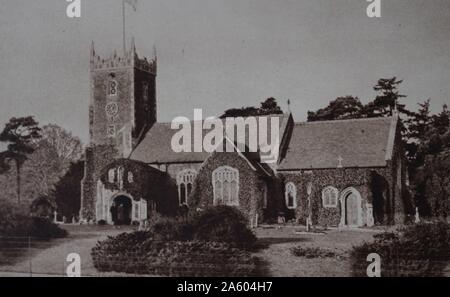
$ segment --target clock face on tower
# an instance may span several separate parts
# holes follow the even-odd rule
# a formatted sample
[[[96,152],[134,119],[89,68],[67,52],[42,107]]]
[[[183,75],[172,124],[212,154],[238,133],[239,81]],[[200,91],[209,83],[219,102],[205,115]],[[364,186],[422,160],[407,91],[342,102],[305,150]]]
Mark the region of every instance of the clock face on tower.
[[[109,102],[105,107],[106,115],[109,117],[107,118],[114,117],[118,114],[119,110],[118,104],[115,102]]]

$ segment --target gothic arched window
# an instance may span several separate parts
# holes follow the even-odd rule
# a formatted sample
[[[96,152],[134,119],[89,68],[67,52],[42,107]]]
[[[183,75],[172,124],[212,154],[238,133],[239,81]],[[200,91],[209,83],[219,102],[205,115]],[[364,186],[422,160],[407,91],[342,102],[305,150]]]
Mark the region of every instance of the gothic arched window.
[[[339,191],[335,188],[331,186],[324,188],[322,192],[322,197],[323,207],[328,208],[332,208],[337,207],[338,203],[338,199]]]
[[[179,194],[179,201],[180,205],[186,204],[187,206],[188,202],[188,198],[192,191],[192,187],[197,174],[195,170],[188,169],[188,170],[181,171],[177,176],[177,182]]]
[[[297,189],[294,183],[290,182],[288,183],[287,183],[285,187],[285,191],[286,207],[290,209],[295,209],[297,206]]]
[[[149,90],[149,86],[147,82],[143,82],[142,87],[142,93],[143,101],[146,103],[148,99],[149,92],[148,92]]]
[[[220,205],[239,206],[239,170],[226,166],[217,168],[212,175],[212,179],[214,194],[214,205]]]
[[[263,208],[266,209],[268,205],[268,188],[266,183],[265,182],[262,188],[263,202]]]
[[[128,183],[133,183],[134,181],[134,176],[132,172],[130,170],[128,173]]]
[[[110,183],[114,183],[115,181],[115,169],[110,169],[108,172],[108,182]]]

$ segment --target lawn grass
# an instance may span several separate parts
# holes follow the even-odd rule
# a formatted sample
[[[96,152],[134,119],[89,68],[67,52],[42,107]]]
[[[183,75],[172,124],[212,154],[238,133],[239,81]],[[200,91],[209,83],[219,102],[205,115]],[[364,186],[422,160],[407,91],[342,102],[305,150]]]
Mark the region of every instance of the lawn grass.
[[[300,228],[287,226],[280,228],[260,228],[255,230],[261,249],[254,254],[267,264],[266,275],[261,276],[290,277],[342,277],[351,276],[351,269],[348,255],[353,246],[358,245],[365,241],[371,241],[375,232],[366,232],[362,230],[346,230],[342,231],[336,230],[326,230],[324,235],[319,236],[315,234],[295,234]],[[299,246],[308,249],[315,249],[317,248],[329,251],[335,254],[335,257],[320,257],[314,258],[298,257],[293,254],[291,249]]]
[[[372,239],[375,232],[326,230],[324,235],[310,234],[296,234],[300,227],[288,226],[280,228],[268,227],[255,229],[255,233],[258,238],[259,249],[252,254],[259,259],[261,276],[278,276],[294,277],[351,276],[350,263],[347,255],[353,246]],[[45,274],[63,276],[67,265],[66,258],[69,253],[79,253],[82,261],[82,276],[134,276],[121,273],[99,273],[92,264],[91,250],[99,240],[104,240],[108,236],[114,236],[120,233],[132,231],[136,228],[126,227],[116,228],[111,226],[77,225],[67,225],[62,227],[69,231],[69,237],[62,239],[53,240],[44,244],[36,243],[29,252],[27,248],[23,246],[28,244],[23,242],[19,248],[22,254],[16,257],[8,255],[12,263],[5,263],[0,268],[0,272],[21,273],[27,273],[30,269],[29,259],[32,258],[32,270],[34,274]],[[299,246],[306,248],[318,248],[330,251],[337,255],[336,257],[309,258],[294,256],[291,249]],[[0,253],[0,259],[5,258]]]

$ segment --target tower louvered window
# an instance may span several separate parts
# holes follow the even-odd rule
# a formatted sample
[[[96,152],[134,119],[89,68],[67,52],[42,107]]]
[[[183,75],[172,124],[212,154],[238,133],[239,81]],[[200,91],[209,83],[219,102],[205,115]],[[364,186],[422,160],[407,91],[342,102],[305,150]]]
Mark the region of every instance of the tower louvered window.
[[[113,97],[117,96],[118,94],[118,90],[119,86],[117,81],[113,79],[112,79],[108,81],[108,87],[107,85],[108,91],[108,96]]]

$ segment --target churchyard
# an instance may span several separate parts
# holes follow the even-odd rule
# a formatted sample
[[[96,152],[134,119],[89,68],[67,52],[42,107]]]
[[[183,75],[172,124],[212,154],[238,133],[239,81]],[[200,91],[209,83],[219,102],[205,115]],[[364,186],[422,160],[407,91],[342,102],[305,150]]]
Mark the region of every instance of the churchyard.
[[[351,276],[351,270],[349,258],[349,252],[353,246],[358,245],[365,241],[370,241],[378,231],[368,230],[326,230],[322,234],[318,233],[304,234],[304,227],[294,226],[286,226],[280,227],[273,225],[260,227],[253,230],[258,239],[258,249],[251,254],[260,260],[259,262],[261,276]],[[109,236],[115,236],[123,232],[132,232],[134,227],[121,227],[86,225],[82,226],[72,225],[66,225],[62,227],[69,231],[69,237],[62,239],[57,239],[45,244],[36,244],[29,252],[27,246],[16,248],[26,250],[21,257],[15,258],[13,263],[4,263],[0,267],[0,276],[66,276],[66,270],[69,264],[66,260],[68,253],[79,253],[81,260],[81,276],[138,276],[134,274],[111,272],[101,273],[94,266],[91,254],[91,250],[99,240],[104,240]],[[308,258],[295,256],[291,250],[298,246],[323,249],[334,253],[334,257],[322,257]]]

